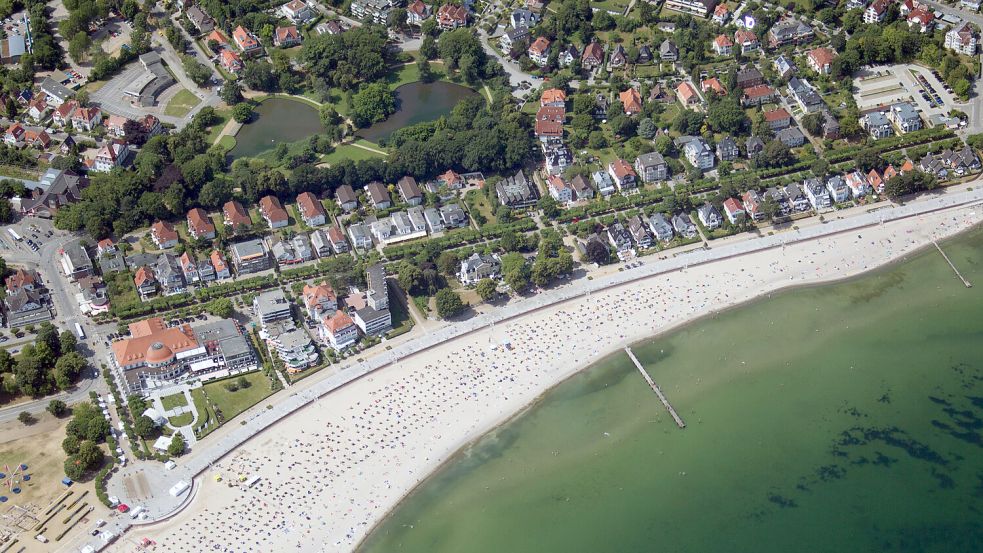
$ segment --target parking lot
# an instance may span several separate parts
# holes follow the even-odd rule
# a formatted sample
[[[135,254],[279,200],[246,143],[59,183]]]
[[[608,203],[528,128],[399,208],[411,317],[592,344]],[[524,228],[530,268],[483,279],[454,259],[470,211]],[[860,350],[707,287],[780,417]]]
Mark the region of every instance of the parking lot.
[[[854,97],[861,112],[903,101],[913,102],[926,119],[936,114],[947,115],[957,101],[948,88],[932,70],[909,64],[874,67],[861,71],[855,79],[854,84],[857,90]]]
[[[99,43],[103,51],[111,55],[117,55],[122,46],[129,43],[132,30],[132,25],[128,22],[120,18],[113,17],[104,22],[100,27],[91,37],[95,43]]]
[[[114,77],[98,90],[91,94],[91,100],[106,111],[132,119],[138,119],[149,113],[154,115],[163,121],[172,121],[173,118],[164,116],[163,107],[174,93],[180,89],[180,85],[174,85],[157,97],[158,105],[151,107],[140,107],[133,104],[134,99],[124,94],[124,90],[145,73],[145,69],[139,61],[135,61]]]

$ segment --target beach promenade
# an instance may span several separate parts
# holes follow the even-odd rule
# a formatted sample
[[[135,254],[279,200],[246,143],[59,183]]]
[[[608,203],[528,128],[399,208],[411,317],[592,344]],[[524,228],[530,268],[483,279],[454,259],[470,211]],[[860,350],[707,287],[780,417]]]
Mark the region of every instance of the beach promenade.
[[[168,520],[130,531],[132,537],[152,536],[168,551],[193,551],[200,547],[228,546],[233,551],[320,550],[320,542],[329,544],[324,550],[350,550],[403,495],[461,446],[513,414],[552,385],[609,352],[697,317],[787,286],[847,277],[890,261],[981,220],[972,207],[942,211],[983,201],[983,189],[942,195],[898,207],[882,207],[870,213],[663,259],[645,258],[642,266],[593,280],[583,279],[511,304],[497,311],[448,325],[362,362],[351,361],[339,371],[298,390],[291,388],[289,397],[249,411],[241,424],[215,440],[205,440],[172,471],[147,467],[146,480],[154,487],[153,498],[144,504],[153,520]],[[260,484],[248,490],[213,481],[210,472],[221,472],[228,481],[239,474],[262,477]],[[178,480],[195,481],[192,494],[173,499],[166,491]],[[110,524],[123,531],[132,521],[119,516]],[[303,419],[287,416],[314,403]]]

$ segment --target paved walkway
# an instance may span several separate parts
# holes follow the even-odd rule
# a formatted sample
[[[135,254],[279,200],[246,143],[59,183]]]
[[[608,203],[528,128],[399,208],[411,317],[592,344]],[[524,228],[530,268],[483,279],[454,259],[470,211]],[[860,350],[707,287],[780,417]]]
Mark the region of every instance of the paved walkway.
[[[485,314],[435,330],[413,341],[404,343],[365,361],[348,360],[320,381],[313,382],[306,389],[295,392],[269,409],[258,410],[246,415],[240,424],[219,439],[205,443],[182,460],[178,468],[172,471],[151,465],[144,468],[153,499],[144,504],[149,517],[145,524],[168,518],[183,507],[185,497],[174,498],[166,491],[180,479],[190,482],[222,458],[280,420],[318,400],[332,391],[377,369],[393,364],[406,357],[451,340],[519,316],[600,290],[625,285],[660,274],[685,269],[691,266],[724,260],[763,250],[788,246],[797,242],[810,240],[954,207],[983,203],[983,187],[964,192],[944,193],[900,206],[886,207],[801,229],[731,243],[710,249],[692,250],[685,255],[647,262],[634,268],[591,280],[584,279],[565,287],[544,292],[491,313]],[[125,530],[133,522],[121,518],[114,521],[116,530]]]

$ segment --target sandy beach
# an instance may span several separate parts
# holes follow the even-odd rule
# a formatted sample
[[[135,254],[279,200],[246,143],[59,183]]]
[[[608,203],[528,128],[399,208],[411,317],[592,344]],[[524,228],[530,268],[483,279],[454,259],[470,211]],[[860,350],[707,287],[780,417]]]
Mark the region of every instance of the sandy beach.
[[[712,313],[786,287],[847,278],[890,262],[981,221],[979,208],[963,207],[906,219],[660,275],[565,302],[450,341],[376,372],[335,391],[239,448],[196,483],[200,488],[190,506],[166,522],[132,529],[127,539],[152,538],[158,544],[150,550],[187,553],[200,552],[351,551],[403,497],[462,447],[516,414],[552,386],[611,352]],[[251,489],[239,483],[239,476],[262,478]]]

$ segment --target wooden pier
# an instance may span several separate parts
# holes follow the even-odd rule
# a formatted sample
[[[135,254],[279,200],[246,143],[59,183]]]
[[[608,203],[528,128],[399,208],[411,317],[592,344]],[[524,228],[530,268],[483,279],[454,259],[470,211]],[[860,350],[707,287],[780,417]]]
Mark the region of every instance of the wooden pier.
[[[624,349],[643,377],[661,401],[679,428],[685,428],[685,423],[672,406],[661,389],[653,380],[633,353],[629,346]]]
[[[963,283],[967,288],[971,288],[972,286],[971,282],[964,278],[954,264],[947,255],[942,249],[937,242],[933,240],[933,243],[945,260],[949,265],[955,273],[956,275]]]

